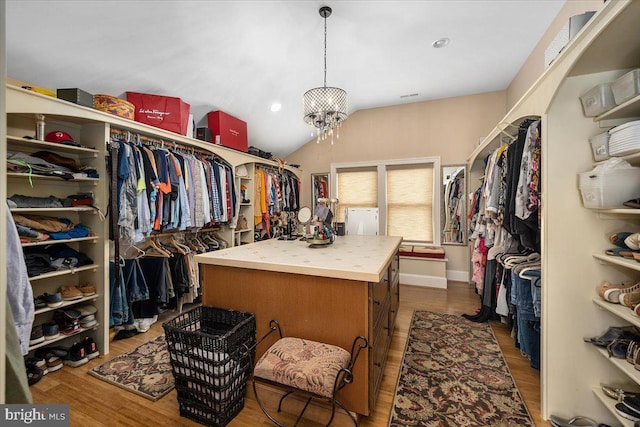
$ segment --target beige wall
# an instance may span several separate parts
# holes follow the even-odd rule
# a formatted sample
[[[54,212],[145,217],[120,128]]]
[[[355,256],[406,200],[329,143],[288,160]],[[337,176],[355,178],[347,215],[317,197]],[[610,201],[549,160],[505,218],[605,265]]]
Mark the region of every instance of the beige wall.
[[[434,156],[440,156],[442,165],[453,164],[463,164],[476,145],[479,138],[486,136],[506,112],[506,91],[496,92],[356,111],[347,119],[340,130],[340,138],[332,146],[328,140],[317,144],[314,139],[287,157],[288,164],[301,164],[302,189],[301,193],[303,205],[310,205],[310,173],[329,172],[331,163],[399,159]],[[448,270],[467,271],[469,261],[467,248],[458,246],[447,246]]]
[[[544,60],[545,51],[549,45],[571,16],[581,14],[587,11],[598,11],[603,5],[603,0],[567,0],[552,23],[550,25],[517,74],[507,89],[507,109],[509,110],[524,94],[540,76],[545,71]]]

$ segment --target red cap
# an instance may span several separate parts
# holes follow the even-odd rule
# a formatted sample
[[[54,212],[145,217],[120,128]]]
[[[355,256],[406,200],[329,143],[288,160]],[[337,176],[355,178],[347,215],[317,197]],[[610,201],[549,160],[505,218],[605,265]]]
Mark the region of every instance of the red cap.
[[[71,145],[78,145],[68,133],[61,131],[54,131],[48,133],[45,137],[45,141],[55,143],[61,143]]]

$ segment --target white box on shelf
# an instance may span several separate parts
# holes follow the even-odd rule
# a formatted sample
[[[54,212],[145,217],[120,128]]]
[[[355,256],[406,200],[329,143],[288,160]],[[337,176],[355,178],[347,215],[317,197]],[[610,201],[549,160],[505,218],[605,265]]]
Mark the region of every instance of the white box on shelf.
[[[582,197],[583,204],[585,208],[597,209],[621,207],[625,201],[640,197],[640,168],[636,167],[629,168],[615,168],[602,171],[592,171],[584,172],[579,174],[579,187]]]
[[[591,145],[594,161],[600,161],[605,160],[609,158],[609,151],[608,147],[609,139],[609,133],[608,131],[589,138],[589,141]]]
[[[612,90],[611,89],[611,83],[603,83],[594,87],[582,95],[580,99],[583,109],[584,115],[587,117],[592,117],[597,116],[611,109],[616,106]]]
[[[623,75],[614,81],[611,86],[614,98],[616,104],[619,105],[640,94],[640,69],[635,69]]]

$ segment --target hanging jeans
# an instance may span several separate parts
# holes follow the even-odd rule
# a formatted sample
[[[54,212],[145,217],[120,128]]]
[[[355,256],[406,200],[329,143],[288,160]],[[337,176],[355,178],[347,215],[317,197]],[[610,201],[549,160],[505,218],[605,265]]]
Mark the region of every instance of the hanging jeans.
[[[110,281],[110,311],[109,326],[119,326],[125,324],[129,321],[129,309],[126,297],[126,291],[122,269],[119,272],[119,276],[116,281],[115,272],[115,265],[113,261],[109,261]]]
[[[143,301],[149,299],[149,290],[143,273],[139,263],[138,259],[126,259],[123,270],[124,270],[124,282],[126,285],[126,295],[128,303],[139,301]]]
[[[518,330],[517,337],[520,344],[520,350],[530,358],[531,368],[540,369],[540,342],[539,331],[539,318],[535,317],[534,307],[531,289],[532,288],[531,281],[526,278],[522,278],[516,273],[512,271],[511,276],[512,284],[511,301],[517,308],[517,322]]]

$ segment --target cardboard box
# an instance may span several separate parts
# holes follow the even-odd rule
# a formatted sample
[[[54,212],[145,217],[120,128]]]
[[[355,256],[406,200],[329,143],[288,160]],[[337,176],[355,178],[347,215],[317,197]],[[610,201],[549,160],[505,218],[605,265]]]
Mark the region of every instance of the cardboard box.
[[[94,108],[94,96],[86,91],[76,88],[66,88],[62,89],[57,89],[57,98],[61,99],[80,105],[92,108]]]
[[[179,98],[133,92],[126,92],[126,97],[128,101],[135,105],[135,120],[139,122],[184,135],[187,135],[187,128],[189,125],[190,105]]]
[[[240,151],[247,152],[248,148],[247,131],[247,126],[245,122],[221,111],[215,111],[207,113],[208,126],[211,130],[216,144],[235,149]]]

